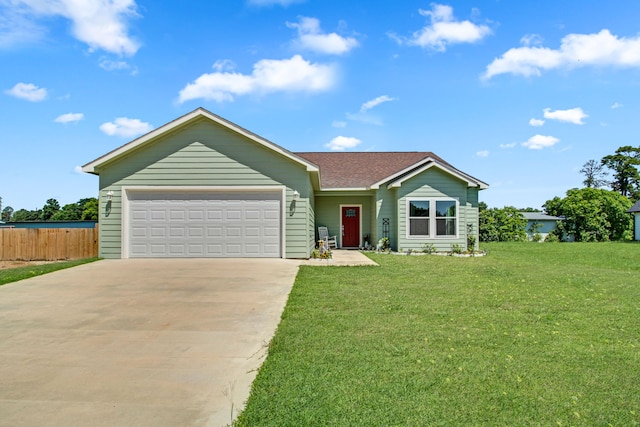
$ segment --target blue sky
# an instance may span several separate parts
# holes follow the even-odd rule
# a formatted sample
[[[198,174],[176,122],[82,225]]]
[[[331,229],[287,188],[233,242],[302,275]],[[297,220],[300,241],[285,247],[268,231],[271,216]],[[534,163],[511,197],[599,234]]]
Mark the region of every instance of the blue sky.
[[[518,1],[490,0],[441,2],[403,1],[350,2],[327,0],[274,0],[155,2],[140,0],[0,0],[0,131],[0,194],[6,207],[38,209],[52,196],[63,205],[97,195],[98,177],[79,172],[79,167],[148,131],[201,106],[292,151],[432,151],[457,167],[491,185],[480,196],[489,206],[540,207],[545,201],[581,185],[580,167],[588,160],[601,158],[623,145],[638,146],[638,119],[640,115],[640,1]]]

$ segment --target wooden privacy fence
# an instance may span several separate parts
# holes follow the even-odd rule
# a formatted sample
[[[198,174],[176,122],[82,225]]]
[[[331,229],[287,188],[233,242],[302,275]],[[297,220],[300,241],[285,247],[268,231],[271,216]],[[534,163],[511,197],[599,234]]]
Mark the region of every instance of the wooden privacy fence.
[[[45,260],[50,261],[57,260],[90,258],[98,256],[98,229],[97,225],[93,228],[0,228],[0,260]]]

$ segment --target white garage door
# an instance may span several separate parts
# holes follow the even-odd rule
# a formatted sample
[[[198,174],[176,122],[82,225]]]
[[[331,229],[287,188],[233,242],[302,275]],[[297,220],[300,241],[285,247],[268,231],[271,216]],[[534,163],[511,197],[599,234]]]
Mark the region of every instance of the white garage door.
[[[240,193],[236,194],[216,193],[134,193],[129,195],[129,257],[281,257],[280,240],[281,196],[277,193]]]

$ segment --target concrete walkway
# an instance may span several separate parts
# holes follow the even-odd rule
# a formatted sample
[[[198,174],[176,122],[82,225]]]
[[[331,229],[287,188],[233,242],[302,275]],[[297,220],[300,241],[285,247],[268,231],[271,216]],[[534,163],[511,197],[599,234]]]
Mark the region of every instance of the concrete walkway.
[[[332,259],[327,260],[311,259],[303,262],[304,265],[321,266],[378,266],[378,264],[373,261],[358,250],[352,250],[336,249],[332,251]]]
[[[0,426],[226,426],[243,406],[249,394],[249,389],[279,321],[301,261],[265,259],[211,259],[157,260],[105,260],[6,285],[0,287]]]

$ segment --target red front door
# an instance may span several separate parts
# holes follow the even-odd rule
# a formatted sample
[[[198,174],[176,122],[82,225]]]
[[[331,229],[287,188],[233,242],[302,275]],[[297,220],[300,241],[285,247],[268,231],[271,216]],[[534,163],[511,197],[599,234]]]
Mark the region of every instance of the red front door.
[[[344,206],[341,208],[342,228],[342,247],[360,247],[360,207],[356,206]]]

